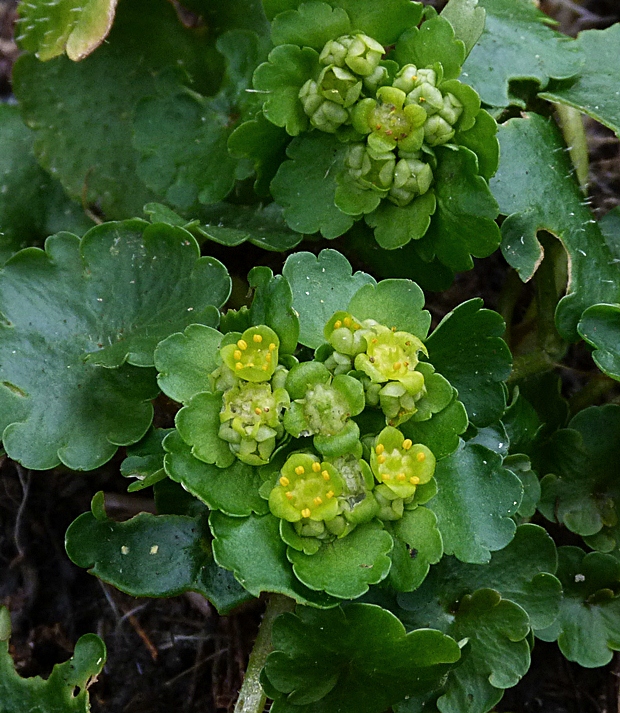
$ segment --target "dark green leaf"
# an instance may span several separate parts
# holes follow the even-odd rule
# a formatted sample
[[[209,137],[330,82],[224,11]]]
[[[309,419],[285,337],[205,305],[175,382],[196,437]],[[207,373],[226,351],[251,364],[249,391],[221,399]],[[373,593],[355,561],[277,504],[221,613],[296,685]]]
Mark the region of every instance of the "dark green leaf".
[[[500,127],[501,160],[498,172],[491,182],[492,190],[500,205],[500,211],[509,217],[502,224],[502,251],[506,259],[519,273],[522,280],[529,280],[542,262],[543,249],[536,236],[537,230],[545,230],[556,236],[561,242],[568,254],[570,266],[567,294],[559,303],[556,314],[556,325],[561,335],[570,341],[577,340],[576,328],[581,314],[590,305],[601,302],[615,302],[620,294],[614,257],[604,240],[599,227],[589,211],[573,175],[572,166],[560,133],[553,123],[532,112],[523,118],[512,119]]]
[[[569,38],[554,31],[548,26],[554,22],[529,0],[480,0],[479,5],[486,10],[486,23],[482,35],[463,66],[462,79],[477,89],[484,103],[496,107],[507,107],[512,101],[509,91],[510,81],[525,79],[536,80],[544,90],[548,84],[550,78],[565,78],[573,76],[579,71],[581,59],[574,42]]]
[[[598,304],[587,309],[583,314],[578,324],[578,332],[582,338],[595,348],[592,355],[595,362],[600,369],[609,376],[620,381],[620,305]]]
[[[392,250],[403,246],[413,240],[418,240],[425,235],[431,223],[431,216],[435,213],[437,204],[434,190],[429,190],[428,192],[414,199],[411,203],[404,207],[399,207],[388,202],[382,202],[377,209],[366,217],[367,224],[374,229],[376,242],[384,249]]]
[[[144,437],[136,444],[127,448],[126,457],[121,464],[120,469],[122,476],[137,479],[128,486],[128,492],[135,492],[151,486],[167,477],[164,468],[164,450],[162,446],[162,440],[173,429],[159,429],[151,428]]]
[[[521,518],[532,518],[535,514],[539,502],[541,497],[541,489],[540,482],[536,473],[532,470],[530,461],[527,456],[518,454],[508,456],[504,460],[503,465],[517,476],[521,482],[524,494],[517,513]]]
[[[90,709],[88,689],[103,669],[107,654],[104,642],[94,634],[83,635],[76,643],[73,657],[62,664],[56,664],[47,681],[38,676],[23,679],[17,672],[9,651],[9,641],[11,634],[11,623],[8,609],[1,607],[0,612],[0,709],[9,713],[88,713]]]
[[[155,515],[142,513],[125,522],[117,522],[107,519],[99,520],[89,513],[84,513],[71,524],[66,534],[66,549],[71,560],[80,567],[89,568],[89,572],[132,596],[169,597],[188,591],[196,591],[208,598],[221,613],[225,614],[250,598],[228,573],[220,569],[213,560],[206,523],[201,519],[175,515]]]
[[[352,273],[352,269],[348,261],[341,254],[334,250],[323,250],[317,257],[311,253],[303,252],[292,255],[286,261],[282,271],[283,276],[288,280],[293,294],[293,307],[299,316],[299,343],[315,349],[324,342],[323,328],[336,311],[346,310],[351,299],[362,286],[368,284],[374,285],[375,281],[371,276],[361,272]]]
[[[271,709],[274,713],[379,713],[405,696],[434,689],[452,663],[459,659],[460,651],[455,641],[435,631],[416,631],[408,634],[395,616],[377,606],[366,604],[352,604],[345,607],[322,612],[299,607],[295,614],[284,614],[275,621],[273,632],[274,651],[267,660],[264,674],[277,697]]]

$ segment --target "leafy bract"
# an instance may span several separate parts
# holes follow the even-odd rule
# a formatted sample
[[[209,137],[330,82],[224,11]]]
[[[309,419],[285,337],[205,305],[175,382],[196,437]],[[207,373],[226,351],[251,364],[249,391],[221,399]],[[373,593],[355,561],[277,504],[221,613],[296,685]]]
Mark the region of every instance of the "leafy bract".
[[[595,362],[600,369],[609,376],[620,381],[620,306],[615,304],[596,304],[584,311],[578,325],[578,331],[581,337],[595,348],[592,355]]]
[[[543,249],[536,235],[538,230],[545,230],[558,237],[567,252],[569,263],[569,282],[566,296],[560,301],[556,313],[556,325],[562,337],[573,341],[577,339],[577,324],[584,310],[593,304],[616,301],[620,293],[617,282],[617,268],[614,256],[603,238],[600,228],[593,218],[573,177],[571,164],[559,131],[551,121],[531,112],[523,118],[511,119],[500,127],[501,160],[498,172],[491,182],[491,188],[500,205],[500,212],[508,216],[502,225],[502,251],[506,259],[518,272],[522,280],[527,281],[531,278],[542,261]]]
[[[205,519],[176,515],[156,515],[141,513],[126,522],[116,522],[107,518],[93,506],[93,513],[84,513],[73,522],[66,533],[66,549],[71,560],[79,566],[89,568],[90,573],[133,596],[168,597],[187,591],[196,591],[208,598],[221,613],[226,613],[251,598],[226,571],[218,567],[212,556]]]
[[[310,47],[320,52],[328,41],[343,35],[350,34],[351,28],[350,18],[342,8],[335,8],[324,2],[316,2],[312,1],[301,4],[297,9],[285,11],[274,18],[271,27],[271,34],[274,45],[280,45],[291,44],[303,47]]]
[[[485,24],[485,11],[483,7],[478,6],[478,0],[450,0],[441,12],[441,17],[449,21],[453,27],[456,38],[464,43],[467,54],[469,54],[479,39],[483,31]]]
[[[620,599],[617,594],[620,577],[620,563],[611,556],[595,552],[587,554],[578,547],[560,547],[558,575],[564,589],[558,620],[547,629],[537,632],[537,636],[546,641],[556,641],[565,657],[586,667],[597,667],[610,663],[614,651],[620,650]]]
[[[369,284],[374,285],[375,281],[371,276],[361,272],[352,273],[351,266],[344,256],[334,250],[323,250],[317,257],[311,253],[303,252],[291,255],[285,263],[282,273],[289,283],[293,294],[293,307],[299,316],[299,343],[315,349],[324,342],[323,328],[336,311],[346,309],[351,299],[362,285]]]
[[[88,689],[103,668],[106,658],[106,648],[104,643],[98,636],[91,634],[84,635],[77,641],[72,658],[64,663],[55,665],[47,681],[39,677],[22,678],[15,669],[14,663],[9,652],[9,641],[11,634],[11,625],[9,611],[3,606],[0,610],[0,712],[5,713],[69,713],[88,713],[90,709]]]
[[[248,282],[254,290],[254,295],[249,312],[250,321],[252,325],[266,325],[273,329],[280,339],[279,354],[293,354],[297,349],[299,333],[299,318],[292,306],[293,300],[293,294],[288,280],[282,276],[274,276],[270,268],[264,267],[254,267],[248,275]]]
[[[162,441],[171,429],[159,429],[151,428],[139,442],[127,448],[126,457],[121,464],[120,468],[122,476],[137,479],[128,485],[128,492],[134,492],[151,486],[166,478],[166,474],[164,470],[164,457],[165,453],[162,445]]]
[[[69,230],[81,234],[93,225],[80,206],[67,198],[59,183],[50,177],[37,163],[33,153],[34,133],[23,124],[17,106],[0,103],[0,261],[3,262],[19,249],[44,240],[47,236],[59,230]]]
[[[521,482],[513,473],[502,466],[502,457],[479,444],[463,443],[455,453],[438,461],[435,474],[439,493],[426,505],[436,514],[446,553],[453,554],[462,561],[479,564],[489,562],[492,551],[500,550],[512,540],[516,526],[511,517],[518,509],[523,493]]]
[[[589,30],[580,33],[575,44],[581,55],[583,62],[578,75],[573,79],[553,85],[540,96],[551,101],[569,105],[584,112],[620,135],[620,94],[618,90],[618,47],[620,43],[620,24],[616,23],[605,30]]]
[[[137,153],[131,145],[133,109],[139,100],[155,93],[158,73],[171,65],[200,79],[195,89],[209,91],[219,80],[218,72],[209,71],[208,64],[216,50],[205,43],[200,31],[183,28],[174,9],[166,0],[135,0],[121,5],[107,42],[83,62],[75,63],[63,55],[43,64],[32,55],[25,55],[16,63],[13,76],[15,92],[27,124],[36,132],[35,153],[42,166],[58,179],[72,198],[96,205],[107,218],[123,218],[141,214],[143,205],[154,198],[136,174]]]
[[[276,202],[284,208],[284,216],[289,227],[298,232],[308,234],[319,232],[326,238],[331,239],[343,234],[354,224],[354,218],[344,213],[335,205],[334,201],[337,185],[336,178],[343,168],[346,146],[340,143],[334,136],[319,132],[294,139],[286,150],[290,160],[283,162],[271,184],[271,191]]]
[[[393,204],[384,202],[365,218],[367,224],[373,228],[376,241],[383,249],[392,250],[403,246],[414,240],[418,240],[425,235],[431,223],[431,217],[436,212],[437,203],[435,193],[432,189],[416,198],[405,207],[399,207]]]
[[[284,614],[275,621],[272,638],[275,651],[268,656],[263,675],[275,700],[271,710],[280,713],[379,713],[405,696],[431,690],[439,684],[443,675],[459,659],[460,651],[455,641],[437,631],[428,630],[406,633],[403,626],[394,615],[379,607],[369,604],[353,604],[328,611],[320,611],[299,607],[295,614]]]
[[[216,511],[211,513],[209,522],[214,539],[213,544],[213,553],[216,561],[220,566],[232,571],[235,577],[245,589],[255,596],[259,596],[263,590],[287,595],[299,603],[323,608],[336,606],[340,601],[322,592],[310,590],[296,578],[286,556],[286,545],[279,535],[279,521],[270,514],[260,516],[252,515],[246,518],[232,517]]]
[[[462,145],[458,150],[441,146],[436,149],[438,165],[434,172],[435,180],[435,193],[437,204],[428,232],[419,242],[427,253],[428,262],[436,255],[440,262],[455,271],[468,270],[473,267],[472,257],[486,257],[496,250],[500,243],[500,232],[495,221],[498,214],[498,206],[485,179],[478,174],[478,163],[474,152]]]
[[[411,419],[400,426],[400,430],[415,443],[421,443],[429,447],[437,459],[443,458],[453,453],[459,446],[460,441],[459,436],[464,433],[468,425],[468,417],[464,405],[459,401],[455,389],[454,396],[451,402],[445,408],[428,420],[418,421]]]
[[[137,220],[120,223],[110,223],[93,228],[81,239],[66,233],[47,239],[45,252],[31,247],[10,259],[0,276],[0,310],[3,315],[1,349],[0,391],[3,439],[7,452],[28,467],[39,469],[51,468],[61,462],[74,469],[93,469],[108,460],[119,446],[138,442],[150,424],[153,408],[147,402],[157,394],[152,370],[134,368],[153,365],[153,350],[160,339],[194,321],[218,322],[218,308],[228,296],[231,281],[221,263],[211,258],[200,258],[198,247],[190,234],[179,228]]]
[[[71,60],[77,61],[83,59],[92,52],[104,41],[112,26],[118,0],[60,0],[54,3],[50,3],[43,0],[32,0],[32,2],[22,2],[19,7],[21,33],[19,39],[22,48],[34,53],[38,59],[45,61],[65,52]]]
[[[618,450],[620,442],[620,406],[610,404],[600,407],[590,407],[580,412],[571,420],[567,429],[558,430],[541,449],[542,459],[537,468],[541,473],[546,474],[541,483],[542,493],[539,509],[550,520],[562,523],[572,531],[585,536],[595,535],[604,528],[616,525],[620,508],[620,488],[617,477],[618,465]]]
[[[429,360],[438,372],[445,376],[458,391],[459,398],[466,406],[470,420],[477,426],[484,426],[498,419],[505,410],[506,400],[504,382],[511,373],[511,352],[501,337],[505,328],[504,321],[498,313],[482,308],[482,299],[472,299],[460,305],[445,317],[427,341]]]
[[[480,0],[479,5],[486,10],[486,23],[482,35],[463,66],[462,80],[474,86],[485,103],[495,107],[504,107],[515,101],[510,94],[510,82],[516,80],[534,80],[544,89],[548,84],[551,77],[560,79],[571,77],[578,72],[582,61],[574,41],[549,28],[553,21],[528,0]]]

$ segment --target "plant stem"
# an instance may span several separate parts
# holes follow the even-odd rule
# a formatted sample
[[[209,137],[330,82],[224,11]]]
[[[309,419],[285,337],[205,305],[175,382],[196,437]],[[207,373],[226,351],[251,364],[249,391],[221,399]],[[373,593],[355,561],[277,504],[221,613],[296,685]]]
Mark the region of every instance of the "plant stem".
[[[557,114],[561,130],[568,147],[570,157],[573,164],[578,182],[583,192],[586,193],[587,189],[589,168],[589,164],[587,140],[581,113],[575,108],[561,104],[554,104]]]
[[[272,594],[269,599],[248,663],[243,682],[235,708],[233,713],[263,713],[266,701],[266,696],[260,684],[260,675],[268,655],[272,649],[271,635],[274,620],[282,613],[293,610],[295,606],[294,600],[282,595]]]

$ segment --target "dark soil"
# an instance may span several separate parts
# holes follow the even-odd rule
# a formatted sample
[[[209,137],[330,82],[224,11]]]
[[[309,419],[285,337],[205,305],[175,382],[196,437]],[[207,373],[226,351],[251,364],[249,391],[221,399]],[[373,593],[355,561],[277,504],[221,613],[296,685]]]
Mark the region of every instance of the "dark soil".
[[[79,636],[94,631],[106,641],[109,657],[100,679],[91,689],[92,710],[110,713],[168,713],[172,708],[185,713],[232,711],[264,604],[259,600],[231,616],[222,618],[200,595],[188,595],[165,600],[136,599],[123,594],[71,564],[64,551],[64,534],[69,523],[89,508],[90,500],[98,490],[106,491],[108,507],[115,518],[124,519],[141,510],[154,510],[151,499],[125,496],[127,482],[118,474],[122,453],[101,470],[84,476],[60,470],[44,473],[30,472],[5,459],[0,462],[0,602],[10,608],[13,624],[11,651],[20,675],[48,675],[54,664],[68,659]],[[620,660],[617,654],[609,666],[591,671],[565,661],[555,645],[537,642],[532,657],[532,667],[519,685],[507,692],[498,710],[519,713],[618,713]],[[454,306],[471,297],[482,296],[489,307],[496,308],[509,269],[498,252],[458,277],[449,291],[427,295],[435,323]],[[591,155],[591,197],[598,216],[620,203],[620,148],[614,134],[592,121],[586,122]],[[569,35],[593,27],[602,28],[620,20],[620,3],[616,0],[543,0],[541,7],[560,22],[561,29]],[[10,68],[18,52],[11,38],[15,1],[0,0],[0,99],[10,97]],[[243,300],[245,272],[254,264],[268,261],[275,270],[281,266],[282,257],[243,247],[226,253],[226,264],[237,272],[237,296]],[[569,396],[576,383],[569,371],[579,372],[582,384],[595,369],[586,349],[578,346],[569,353],[566,387]],[[533,292],[525,285],[516,312],[517,319],[523,316]],[[557,532],[557,544],[564,544],[562,531]],[[165,422],[167,415],[163,409],[158,416]],[[432,2],[438,8],[446,3]]]

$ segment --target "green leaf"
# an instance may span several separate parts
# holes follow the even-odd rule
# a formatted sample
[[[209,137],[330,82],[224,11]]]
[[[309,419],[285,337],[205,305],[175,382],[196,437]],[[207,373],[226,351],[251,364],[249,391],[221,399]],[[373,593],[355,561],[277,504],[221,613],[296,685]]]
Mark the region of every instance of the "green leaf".
[[[620,650],[620,599],[616,593],[620,579],[620,563],[611,556],[594,552],[587,554],[578,547],[560,547],[558,576],[562,584],[564,592],[557,621],[546,630],[537,632],[537,636],[546,641],[557,641],[560,649],[567,659],[589,668],[602,666],[610,662],[614,651]]]
[[[163,446],[166,453],[164,463],[166,472],[171,479],[179,483],[190,493],[201,500],[212,510],[219,510],[231,516],[246,516],[254,512],[260,515],[269,511],[267,502],[261,498],[258,491],[262,482],[256,469],[236,459],[230,467],[220,468],[197,459],[192,455],[191,450],[176,431],[172,431],[165,440]]]
[[[254,88],[266,96],[263,109],[266,118],[277,126],[284,127],[291,136],[296,136],[308,128],[308,118],[299,99],[299,91],[306,81],[314,76],[318,69],[318,52],[308,47],[300,47],[293,45],[281,45],[275,47],[269,55],[268,60],[259,66],[254,73]]]
[[[351,265],[341,254],[334,250],[322,250],[318,257],[308,252],[302,252],[291,255],[285,262],[282,273],[289,283],[293,294],[293,307],[299,316],[299,343],[314,349],[324,343],[323,329],[328,320],[339,310],[346,310],[352,298],[363,285],[376,283],[372,277],[362,272],[352,273]]]
[[[465,44],[466,53],[469,54],[479,39],[484,29],[486,12],[483,7],[478,7],[478,0],[450,0],[441,12],[441,17],[449,21],[454,30],[456,38]]]
[[[205,238],[229,247],[237,246],[247,241],[264,249],[277,252],[291,250],[303,239],[302,235],[289,229],[284,221],[282,208],[274,203],[255,207],[220,203],[201,210],[201,223],[191,229],[200,239]]]
[[[532,470],[530,461],[527,456],[519,454],[514,454],[505,458],[503,465],[517,476],[521,482],[524,494],[517,513],[521,518],[531,518],[535,515],[537,507],[541,497],[541,489],[540,482],[536,473]]]
[[[222,393],[201,392],[194,395],[187,404],[176,414],[175,423],[178,431],[184,441],[191,446],[191,454],[205,463],[214,464],[219,468],[226,469],[234,463],[235,457],[226,441],[220,438],[218,434],[220,423],[219,417],[222,405]]]
[[[511,373],[511,353],[501,336],[505,329],[504,321],[498,313],[482,308],[482,299],[476,298],[463,303],[445,317],[427,341],[430,363],[458,390],[459,398],[466,406],[470,420],[477,426],[485,426],[500,418],[505,409],[506,401],[504,382]]]
[[[441,15],[428,20],[422,24],[420,28],[413,27],[400,37],[395,48],[395,57],[401,66],[410,63],[423,68],[430,67],[437,63],[441,63],[445,79],[454,79],[459,76],[466,54],[465,44],[455,37],[455,31],[451,23]]]
[[[392,588],[401,592],[413,591],[419,587],[426,577],[432,564],[439,562],[443,554],[443,541],[437,525],[437,518],[432,511],[424,507],[417,507],[416,509],[405,511],[403,517],[393,523],[391,528],[394,539],[394,548],[392,552],[392,565],[389,575],[389,582]]]
[[[332,596],[344,599],[354,599],[365,593],[371,584],[376,584],[384,579],[390,570],[391,562],[389,555],[394,541],[376,520],[357,527],[352,533],[345,537],[323,545],[316,554],[308,555],[289,546],[287,556],[293,566],[293,570],[298,579],[311,589],[325,592]]]
[[[577,340],[577,324],[584,310],[592,304],[617,301],[620,294],[617,282],[617,268],[614,258],[588,208],[573,176],[572,166],[560,133],[550,120],[532,113],[522,118],[510,120],[500,127],[501,160],[498,172],[491,182],[492,190],[500,205],[500,212],[508,216],[502,226],[502,251],[506,259],[518,272],[522,280],[527,281],[533,276],[543,258],[543,249],[536,236],[537,230],[546,230],[558,238],[567,252],[570,265],[567,295],[560,301],[556,313],[556,325],[561,335],[570,341]]]
[[[128,492],[133,492],[145,489],[166,478],[166,474],[164,470],[164,450],[162,446],[163,439],[173,429],[159,429],[151,428],[139,442],[127,448],[126,457],[121,464],[120,469],[122,476],[137,479],[128,486]]]
[[[577,414],[570,422],[568,428],[556,432],[541,450],[541,463],[536,465],[538,472],[546,474],[541,483],[542,493],[539,509],[550,521],[562,523],[572,531],[585,536],[593,535],[601,531],[604,526],[612,527],[617,523],[620,506],[620,489],[617,476],[618,462],[618,449],[620,442],[620,406],[609,404],[604,406],[587,408]]]
[[[413,240],[418,240],[425,235],[431,223],[431,217],[436,211],[436,197],[433,189],[416,198],[405,207],[399,207],[388,202],[382,202],[377,209],[366,217],[367,224],[374,229],[376,242],[384,249],[391,250],[401,247]]]
[[[415,443],[425,444],[433,453],[438,460],[455,452],[459,446],[460,441],[459,436],[464,433],[468,425],[468,419],[465,407],[458,399],[455,392],[454,398],[448,406],[428,420],[419,422],[411,419],[400,426],[400,430]]]
[[[293,307],[293,295],[289,282],[282,276],[274,276],[270,268],[264,267],[254,267],[248,275],[248,282],[255,291],[250,310],[250,320],[252,325],[267,325],[275,331],[280,340],[279,349],[279,354],[292,354],[297,350],[299,333],[299,319]]]
[[[435,477],[438,487],[438,493],[427,505],[437,516],[446,554],[452,554],[462,561],[477,564],[484,564],[490,560],[491,552],[502,549],[512,540],[516,527],[511,517],[518,510],[523,493],[520,481],[512,472],[502,466],[502,457],[480,445],[463,443],[455,453],[437,462]]]
[[[102,671],[107,655],[105,644],[98,636],[89,633],[80,637],[76,644],[73,656],[67,661],[61,664],[56,664],[47,681],[38,676],[23,679],[17,672],[9,651],[9,641],[11,634],[11,624],[9,612],[6,607],[0,607],[0,710],[7,713],[83,713],[88,713],[90,709],[88,689]]]
[[[286,150],[290,160],[283,162],[271,184],[271,191],[275,201],[283,207],[285,220],[291,229],[304,234],[312,234],[320,231],[323,236],[330,239],[340,236],[353,225],[354,219],[340,211],[334,202],[338,175],[343,170],[346,147],[333,136],[320,132],[316,132],[293,140]]]
[[[462,80],[476,88],[485,104],[495,107],[505,107],[514,101],[510,94],[510,82],[523,79],[536,81],[542,89],[546,88],[551,77],[560,79],[571,77],[578,72],[582,61],[574,41],[549,28],[553,21],[543,13],[529,0],[480,0],[479,5],[486,10],[486,23],[482,35],[463,66]]]
[[[475,153],[478,159],[478,173],[488,181],[496,173],[499,163],[499,143],[497,137],[498,125],[490,114],[481,109],[476,116],[474,126],[465,131],[459,130],[455,137],[455,142],[469,149]]]
[[[497,202],[493,197],[485,180],[477,174],[477,158],[473,152],[463,146],[458,151],[445,147],[436,148],[438,165],[434,172],[437,207],[428,231],[422,240],[440,261],[455,271],[470,270],[473,266],[472,257],[486,257],[496,250],[500,243],[500,232],[495,222],[498,212]]]
[[[59,183],[54,180],[37,164],[33,151],[34,134],[22,121],[18,106],[0,103],[0,262],[4,263],[12,254],[29,245],[43,241],[47,236],[59,230],[68,230],[81,234],[93,225],[80,206],[67,198]]]
[[[224,614],[251,598],[228,573],[220,569],[213,560],[206,524],[203,519],[177,515],[154,515],[143,512],[123,523],[107,519],[100,520],[90,513],[85,513],[76,519],[67,530],[65,544],[70,559],[78,566],[88,568],[90,573],[133,596],[165,597],[174,596],[186,591],[199,592],[211,601],[220,613]]]
[[[532,405],[522,394],[518,386],[514,388],[512,401],[501,419],[509,438],[511,453],[529,453],[534,440],[541,430],[541,419]],[[554,385],[550,384],[550,392],[545,398],[553,395]]]
[[[324,608],[336,606],[339,601],[322,592],[312,591],[300,582],[294,575],[286,556],[286,546],[279,535],[279,520],[269,514],[260,517],[255,515],[245,518],[231,517],[219,512],[211,512],[209,522],[214,539],[213,551],[216,562],[222,567],[232,571],[235,577],[245,589],[255,596],[259,596],[262,591],[279,593],[289,596],[299,603]]]
[[[142,206],[155,198],[136,175],[137,154],[131,145],[133,112],[138,100],[155,93],[158,74],[170,65],[199,79],[196,89],[205,93],[217,87],[219,75],[208,68],[212,59],[217,67],[214,48],[205,43],[202,31],[183,28],[172,5],[164,0],[135,0],[121,5],[108,40],[93,55],[76,64],[63,55],[43,64],[31,55],[22,56],[13,71],[14,89],[27,124],[36,132],[35,153],[42,166],[62,183],[70,197],[96,206],[108,218],[123,218],[141,214]]]
[[[22,48],[35,54],[38,59],[45,61],[65,52],[71,60],[78,61],[83,59],[101,45],[111,29],[118,0],[61,0],[53,4],[39,0],[31,2],[21,2],[19,8],[19,26],[21,33],[18,39]]]
[[[377,284],[369,283],[362,286],[351,298],[347,310],[360,320],[372,319],[386,326],[395,327],[400,331],[407,331],[425,341],[431,321],[431,316],[429,312],[423,309],[425,300],[423,292],[415,283],[408,280],[394,279],[387,279]]]
[[[599,369],[612,378],[620,381],[620,305],[598,304],[587,309],[583,314],[578,324],[577,328],[580,336],[594,348],[592,356]]]
[[[204,325],[192,324],[187,327],[183,333],[176,333],[159,343],[154,356],[155,365],[158,371],[158,383],[162,391],[172,399],[186,405],[193,396],[201,392],[210,390],[209,376],[219,365],[217,357],[222,335],[219,331]]]
[[[272,23],[271,35],[274,45],[292,44],[312,48],[320,52],[328,41],[343,35],[350,34],[351,26],[349,17],[345,11],[340,8],[333,8],[325,2],[307,2],[299,5],[298,9],[286,11],[276,16]]]
[[[273,630],[274,651],[268,657],[263,674],[277,696],[271,710],[278,713],[379,713],[405,696],[433,689],[439,684],[443,675],[459,658],[460,652],[456,642],[436,631],[416,631],[408,634],[395,616],[380,607],[369,604],[353,604],[325,612],[298,607],[295,614],[287,613],[277,618]]]
[[[617,23],[604,30],[590,30],[582,32],[578,35],[575,45],[581,55],[583,63],[578,75],[574,79],[561,83],[552,84],[541,96],[549,101],[562,103],[576,108],[592,117],[615,132],[620,137],[620,95],[617,90],[620,77],[618,70],[618,46],[620,42],[620,24]]]

